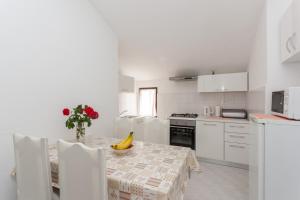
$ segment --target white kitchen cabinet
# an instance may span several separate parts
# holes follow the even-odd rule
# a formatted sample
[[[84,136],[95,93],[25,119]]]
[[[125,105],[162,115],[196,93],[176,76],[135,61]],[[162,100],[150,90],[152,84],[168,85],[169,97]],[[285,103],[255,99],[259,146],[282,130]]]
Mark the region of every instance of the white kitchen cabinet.
[[[280,41],[281,49],[281,59],[283,63],[286,62],[296,62],[300,61],[300,4],[299,0],[295,0],[288,9],[284,15],[281,21],[280,26],[280,33],[281,43]]]
[[[220,85],[222,85],[218,82],[220,81],[219,76],[213,75],[202,75],[204,76],[199,76],[198,79],[197,83],[198,85],[198,92],[215,92],[220,90]]]
[[[225,161],[248,165],[249,163],[249,158],[248,154],[249,150],[248,151],[249,137],[249,124],[233,123],[225,123]]]
[[[120,74],[119,77],[119,91],[122,92],[129,92],[133,93],[135,90],[135,81],[133,77],[127,76]]]
[[[233,133],[231,133],[225,132],[225,142],[235,143],[242,144],[248,144],[249,142],[249,134]]]
[[[281,21],[281,22],[280,28],[281,32],[280,38],[281,36],[281,58],[282,62],[284,62],[291,58],[294,53],[292,46],[291,39],[291,38],[294,32],[293,23],[293,11],[292,7],[290,7],[283,17]]]
[[[248,152],[249,154],[248,146],[247,144],[235,143],[229,142],[225,142],[225,161],[227,161],[242,164],[248,165],[248,157],[249,159]]]
[[[196,152],[197,156],[203,158],[216,160],[225,162],[245,165],[249,165],[249,154],[248,156],[249,148],[249,133],[250,129],[248,121],[242,121],[238,122],[233,120],[219,121],[208,120],[204,118],[202,120],[198,120],[196,126]]]
[[[246,72],[242,72],[244,73],[236,73],[224,74],[220,75],[220,79],[219,81],[221,88],[222,91],[227,92],[244,91],[248,91],[248,73]]]
[[[198,92],[230,92],[243,91],[247,91],[248,89],[248,76],[247,72],[242,72],[244,73],[234,73],[224,74],[208,75],[198,76]]]
[[[213,122],[197,121],[196,130],[196,152],[197,156],[204,158],[219,160],[224,160],[224,123],[218,122]]]
[[[231,133],[249,133],[249,124],[233,123],[226,123],[225,126],[225,131]]]

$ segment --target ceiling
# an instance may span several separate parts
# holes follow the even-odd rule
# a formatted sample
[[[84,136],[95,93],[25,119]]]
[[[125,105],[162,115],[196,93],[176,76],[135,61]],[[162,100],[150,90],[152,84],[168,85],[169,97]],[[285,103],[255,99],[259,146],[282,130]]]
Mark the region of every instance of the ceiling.
[[[206,74],[214,70],[218,73],[245,71],[247,66],[258,20],[260,14],[265,0],[94,0],[99,8],[102,14],[119,38],[120,52],[120,63],[121,71],[127,75],[133,76],[138,80],[144,80],[155,79],[178,75],[201,74]]]

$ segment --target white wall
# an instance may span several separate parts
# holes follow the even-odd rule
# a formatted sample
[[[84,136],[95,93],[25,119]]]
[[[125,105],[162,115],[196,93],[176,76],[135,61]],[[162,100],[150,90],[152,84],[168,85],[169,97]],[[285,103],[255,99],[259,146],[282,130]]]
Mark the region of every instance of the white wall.
[[[246,108],[246,92],[217,93],[197,93],[197,81],[176,82],[174,81],[170,81],[166,78],[162,79],[147,81],[136,81],[136,90],[138,93],[138,88],[149,87],[158,87],[158,116],[163,119],[169,117],[173,113],[192,113],[203,114],[203,106],[211,106],[222,105],[226,108]]]
[[[247,94],[247,110],[250,112],[260,112],[264,113],[266,105],[265,98],[265,89],[267,82],[267,30],[266,23],[267,21],[266,8],[264,8],[258,23],[256,33],[254,40],[248,67],[249,79],[249,91]]]
[[[1,163],[0,168],[0,199],[7,200],[16,199],[14,183],[9,174],[14,165],[13,156],[12,133],[16,132],[50,138],[52,142],[57,138],[68,136],[73,136],[74,130],[69,131],[64,126],[65,119],[62,115],[62,108],[66,106],[74,106],[80,103],[85,103],[94,106],[100,113],[100,117],[87,132],[108,135],[113,132],[113,124],[118,111],[118,45],[116,36],[106,24],[96,9],[86,0],[29,0],[25,1],[19,0],[0,1],[0,22],[1,26],[0,37],[0,92],[1,98],[0,111],[0,145],[1,149],[0,154]]]
[[[266,105],[266,91],[265,87],[263,87],[253,90],[249,90],[247,94],[247,111],[250,113],[265,113]]]
[[[271,92],[275,90],[280,90],[287,87],[292,86],[300,86],[300,63],[288,64],[281,64],[280,57],[280,30],[279,32],[280,21],[282,17],[286,11],[289,5],[291,4],[292,0],[268,0],[267,3],[267,59],[268,67],[267,76],[268,82],[266,90],[266,109],[269,113],[271,106]]]
[[[123,112],[125,113],[121,115],[137,115],[137,98],[136,93],[121,92],[120,94],[119,92],[119,113],[121,114]]]
[[[290,86],[300,86],[300,63],[286,64],[282,64],[280,58],[280,22],[282,17],[293,0],[267,0],[266,3],[265,8],[258,27],[251,58],[250,60],[248,69],[249,73],[249,79],[250,91],[247,100],[248,107],[252,110],[261,110],[264,106],[264,112],[270,113],[271,107],[271,95],[272,91],[281,90]]]
[[[248,67],[249,77],[249,90],[252,91],[256,90],[260,88],[265,87],[267,80],[267,47],[266,40],[267,42],[266,21],[266,9],[263,9],[263,12],[261,16],[258,24],[256,33],[255,38],[253,42],[253,45],[251,54]]]

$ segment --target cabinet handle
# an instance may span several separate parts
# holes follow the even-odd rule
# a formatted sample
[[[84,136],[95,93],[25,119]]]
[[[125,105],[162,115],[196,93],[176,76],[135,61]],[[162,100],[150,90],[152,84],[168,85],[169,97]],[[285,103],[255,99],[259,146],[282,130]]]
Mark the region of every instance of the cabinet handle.
[[[230,125],[231,128],[246,128],[243,126],[238,126]]]
[[[245,149],[245,147],[244,146],[234,145],[229,145],[229,147],[236,148]]]
[[[245,138],[245,136],[239,136],[233,135],[229,135],[229,137],[234,138]]]
[[[292,33],[294,34],[291,36],[290,42],[294,50],[296,50],[296,47],[294,41],[296,37],[296,33]]]
[[[287,49],[288,53],[291,53],[291,51],[289,47],[290,41],[291,41],[291,37],[290,36],[286,42],[286,51]]]
[[[169,126],[172,128],[181,129],[188,129],[193,130],[196,129],[192,127],[180,126],[171,126],[173,125]]]
[[[205,123],[202,125],[211,126],[217,126],[217,124],[211,124]]]

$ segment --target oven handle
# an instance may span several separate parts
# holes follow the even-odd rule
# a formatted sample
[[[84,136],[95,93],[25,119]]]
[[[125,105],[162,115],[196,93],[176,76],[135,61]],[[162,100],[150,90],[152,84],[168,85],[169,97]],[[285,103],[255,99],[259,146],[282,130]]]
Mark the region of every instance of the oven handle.
[[[172,128],[181,128],[194,130],[195,128],[196,127],[191,127],[177,126],[169,126]]]

